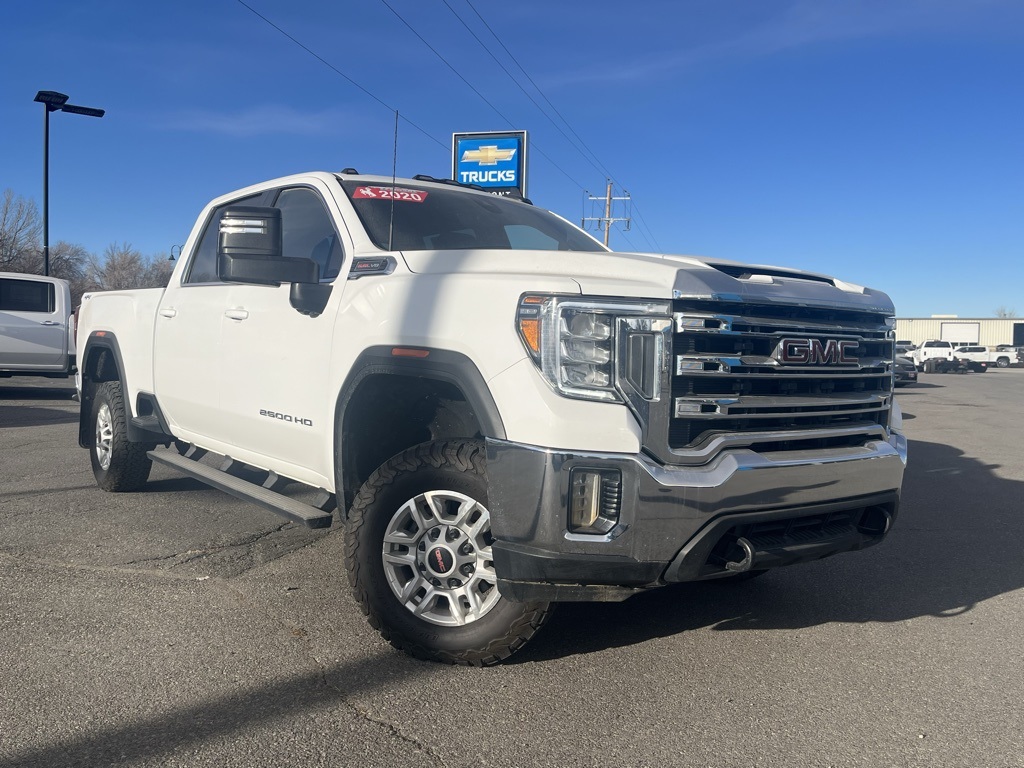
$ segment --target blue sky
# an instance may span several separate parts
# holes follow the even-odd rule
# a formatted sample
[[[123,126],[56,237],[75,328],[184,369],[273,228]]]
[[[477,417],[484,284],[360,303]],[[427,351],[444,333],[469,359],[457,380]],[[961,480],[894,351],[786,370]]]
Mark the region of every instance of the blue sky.
[[[889,291],[901,316],[991,316],[1000,306],[1024,316],[1024,4],[1018,0],[676,0],[624,3],[467,0],[387,0],[396,12],[497,109],[492,109],[381,1],[246,0],[247,4],[321,58],[316,58],[236,0],[145,2],[134,0],[43,0],[5,4],[0,47],[0,187],[38,201],[42,195],[42,106],[31,101],[39,89],[62,91],[75,103],[107,109],[104,119],[57,113],[51,117],[50,241],[74,241],[99,254],[112,242],[128,242],[150,255],[183,243],[199,210],[212,196],[286,173],[354,167],[363,172],[391,173],[394,117],[389,108],[401,110],[397,173],[449,176],[451,132],[526,128],[531,134],[530,193],[535,202],[574,220],[591,214],[583,193],[602,194],[608,172],[633,198],[633,229],[611,234],[615,249],[696,254],[820,271]],[[544,93],[541,97],[480,20],[482,16]],[[528,98],[467,29],[467,25],[532,97]]]

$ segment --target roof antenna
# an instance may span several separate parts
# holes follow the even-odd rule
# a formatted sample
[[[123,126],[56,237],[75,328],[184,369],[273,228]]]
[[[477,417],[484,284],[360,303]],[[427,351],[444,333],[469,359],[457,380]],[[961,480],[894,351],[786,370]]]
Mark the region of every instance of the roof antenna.
[[[393,251],[394,214],[395,208],[395,191],[397,171],[397,153],[398,139],[399,117],[399,112],[396,108],[395,115],[394,140],[393,159],[393,170],[391,190],[389,233],[389,251]]]

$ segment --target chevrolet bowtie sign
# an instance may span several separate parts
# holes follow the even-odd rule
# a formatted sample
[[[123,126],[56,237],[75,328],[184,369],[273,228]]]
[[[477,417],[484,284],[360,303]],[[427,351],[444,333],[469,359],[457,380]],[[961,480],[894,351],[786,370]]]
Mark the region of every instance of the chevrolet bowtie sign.
[[[492,166],[497,165],[498,161],[504,161],[511,160],[517,152],[517,148],[507,149],[500,149],[495,145],[484,145],[474,150],[464,150],[462,157],[462,161],[476,162],[482,166]]]
[[[526,197],[526,172],[527,134],[524,130],[512,132],[474,133],[453,134],[453,178],[462,183],[478,185],[497,195]]]

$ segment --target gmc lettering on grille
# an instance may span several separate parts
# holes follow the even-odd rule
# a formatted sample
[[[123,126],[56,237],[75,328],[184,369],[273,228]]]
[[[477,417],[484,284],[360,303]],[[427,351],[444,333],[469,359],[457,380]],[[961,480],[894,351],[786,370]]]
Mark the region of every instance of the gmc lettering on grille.
[[[859,345],[857,341],[842,341],[834,339],[821,340],[814,338],[788,338],[780,340],[772,356],[783,364],[798,365],[849,365],[859,363],[855,353]]]

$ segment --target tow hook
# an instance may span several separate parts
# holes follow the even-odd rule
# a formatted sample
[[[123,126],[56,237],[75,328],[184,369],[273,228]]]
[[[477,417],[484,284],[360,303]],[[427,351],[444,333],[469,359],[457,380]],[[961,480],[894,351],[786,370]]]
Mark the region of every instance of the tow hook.
[[[750,542],[746,539],[742,537],[738,537],[734,544],[743,550],[744,556],[742,560],[736,561],[726,561],[725,568],[730,571],[736,573],[741,573],[750,570],[753,564],[754,558],[754,550]]]
[[[883,536],[887,534],[892,523],[892,515],[883,507],[872,507],[867,509],[857,527],[863,533],[872,536]]]

